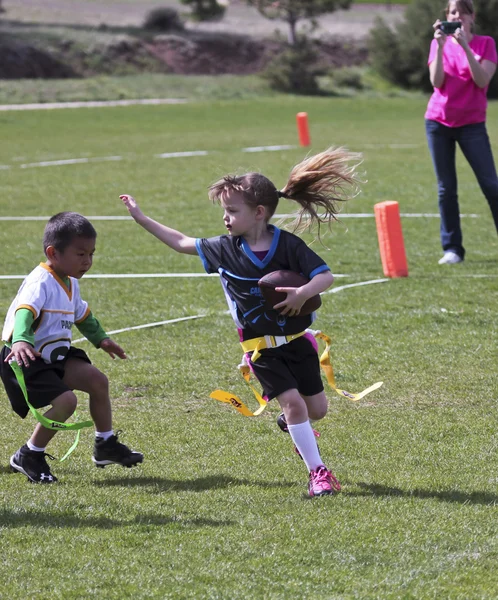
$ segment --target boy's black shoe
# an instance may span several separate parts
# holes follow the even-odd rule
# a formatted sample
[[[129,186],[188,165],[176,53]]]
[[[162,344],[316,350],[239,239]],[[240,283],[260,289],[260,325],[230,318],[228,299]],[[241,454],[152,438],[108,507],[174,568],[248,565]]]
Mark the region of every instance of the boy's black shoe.
[[[10,459],[10,464],[13,471],[17,471],[26,475],[29,481],[35,483],[51,484],[56,482],[57,478],[51,473],[50,468],[46,461],[45,457],[49,457],[53,461],[54,457],[44,452],[38,452],[30,450],[27,445],[23,445]]]
[[[118,441],[118,435],[112,435],[106,441],[102,438],[96,438],[94,448],[94,453],[92,459],[97,467],[102,468],[110,464],[119,464],[128,468],[143,462],[143,454],[130,449],[125,445]]]

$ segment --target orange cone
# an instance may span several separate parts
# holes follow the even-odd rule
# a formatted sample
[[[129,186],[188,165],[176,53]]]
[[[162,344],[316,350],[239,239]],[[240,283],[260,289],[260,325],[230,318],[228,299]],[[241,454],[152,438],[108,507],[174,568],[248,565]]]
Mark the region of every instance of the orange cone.
[[[310,146],[310,138],[308,124],[308,116],[306,112],[297,113],[296,117],[299,140],[301,146]]]
[[[385,201],[380,203],[375,204],[374,208],[379,245],[384,274],[386,277],[404,277],[408,276],[408,270],[400,217],[398,201]]]

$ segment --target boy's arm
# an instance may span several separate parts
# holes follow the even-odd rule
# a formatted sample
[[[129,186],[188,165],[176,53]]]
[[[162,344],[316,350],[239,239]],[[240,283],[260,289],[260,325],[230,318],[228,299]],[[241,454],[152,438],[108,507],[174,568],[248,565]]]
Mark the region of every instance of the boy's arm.
[[[11,351],[6,357],[5,362],[9,362],[13,357],[19,365],[29,366],[29,362],[34,360],[41,355],[34,348],[35,341],[33,328],[34,316],[30,309],[20,308],[15,314],[14,330],[12,336],[12,342]]]
[[[96,319],[91,312],[82,322],[76,324],[78,329],[92,344],[108,353],[113,359],[117,356],[122,359],[126,359],[127,357],[125,351],[116,343],[112,340],[104,330],[97,319]]]
[[[76,322],[75,324],[77,328],[95,347],[99,348],[101,343],[104,339],[109,337],[102,327],[98,320],[94,316],[91,311],[84,320],[80,322]]]
[[[168,227],[144,215],[133,197],[129,195],[121,195],[120,198],[127,208],[130,214],[137,223],[175,251],[182,253],[195,255],[198,254],[196,247],[196,238],[189,237],[178,231]]]

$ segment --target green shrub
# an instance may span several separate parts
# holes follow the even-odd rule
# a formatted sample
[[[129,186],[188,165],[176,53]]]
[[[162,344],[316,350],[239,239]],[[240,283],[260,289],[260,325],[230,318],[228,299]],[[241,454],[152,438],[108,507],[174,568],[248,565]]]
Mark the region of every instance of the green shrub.
[[[219,19],[223,17],[226,10],[226,4],[218,2],[218,0],[181,0],[182,4],[190,6],[192,11],[192,17],[197,20],[201,21],[205,21]]]
[[[144,29],[152,31],[168,32],[173,31],[180,31],[184,29],[184,25],[179,15],[178,11],[170,7],[161,7],[151,10],[146,17],[143,26]]]
[[[332,78],[334,86],[341,88],[350,88],[356,90],[361,90],[365,89],[362,73],[362,69],[353,67],[345,67],[332,72]]]
[[[305,38],[299,38],[296,45],[287,47],[283,52],[275,57],[267,66],[261,75],[269,84],[272,89],[283,92],[307,95],[315,95],[319,93],[318,76],[322,74],[322,70],[316,66],[318,55],[312,43]]]

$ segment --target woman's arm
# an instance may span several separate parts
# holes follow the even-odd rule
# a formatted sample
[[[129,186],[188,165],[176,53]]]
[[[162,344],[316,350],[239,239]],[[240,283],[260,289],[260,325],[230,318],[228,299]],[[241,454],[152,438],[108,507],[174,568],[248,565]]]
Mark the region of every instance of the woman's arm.
[[[469,46],[465,31],[461,29],[457,29],[454,36],[456,40],[464,50],[466,54],[472,78],[476,85],[480,88],[484,88],[488,85],[496,70],[496,64],[488,60],[483,60],[482,63],[478,62]]]
[[[434,37],[438,44],[436,55],[435,59],[429,64],[430,80],[434,88],[440,88],[444,85],[445,76],[443,60],[443,53],[444,47],[447,37],[440,28],[440,20],[437,20],[433,26],[435,30]]]
[[[496,64],[488,60],[483,60],[483,62],[479,64],[469,47],[466,53],[473,80],[479,88],[484,88],[488,85],[496,70]]]
[[[168,227],[144,215],[133,197],[129,195],[121,195],[120,198],[127,208],[130,214],[136,222],[149,232],[171,248],[179,253],[190,254],[194,255],[198,254],[195,243],[197,238],[189,237],[178,231]]]

